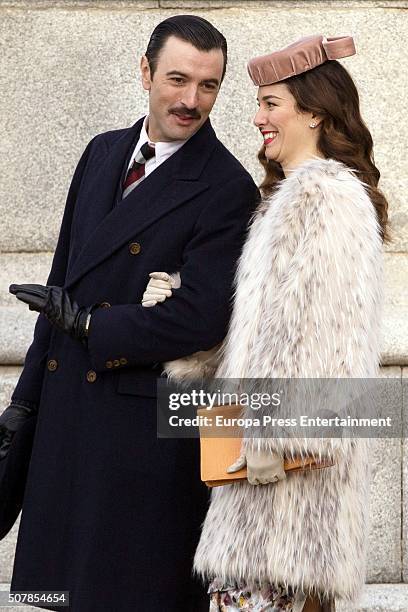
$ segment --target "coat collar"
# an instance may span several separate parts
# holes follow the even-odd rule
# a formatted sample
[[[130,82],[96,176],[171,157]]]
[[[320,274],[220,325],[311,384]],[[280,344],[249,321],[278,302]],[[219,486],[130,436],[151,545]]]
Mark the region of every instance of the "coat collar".
[[[107,258],[129,240],[135,237],[167,213],[194,197],[209,187],[207,182],[199,180],[205,166],[216,145],[217,139],[209,120],[175,153],[152,173],[133,191],[123,200],[112,208],[117,192],[117,186],[122,178],[125,165],[131,154],[139,136],[143,120],[141,118],[136,124],[124,132],[110,148],[106,157],[97,170],[86,195],[90,202],[98,203],[97,209],[90,212],[84,227],[88,233],[91,223],[93,228],[79,253],[68,270],[65,287],[71,286],[90,270]]]

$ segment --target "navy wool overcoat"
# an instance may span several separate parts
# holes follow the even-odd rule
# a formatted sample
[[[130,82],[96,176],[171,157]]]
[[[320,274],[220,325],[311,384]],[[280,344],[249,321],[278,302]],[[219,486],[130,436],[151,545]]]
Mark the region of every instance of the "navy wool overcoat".
[[[249,174],[217,138],[209,121],[122,201],[120,188],[144,119],[131,127],[99,134],[88,144],[75,171],[66,204],[58,242],[47,284],[61,286],[82,306],[105,303],[91,315],[88,348],[50,324],[43,314],[38,315],[33,338],[13,397],[37,402],[39,411],[22,512],[11,585],[12,590],[64,590],[70,593],[70,610],[77,612],[197,612],[209,609],[206,589],[192,574],[192,560],[208,504],[208,491],[199,478],[199,441],[156,438],[156,382],[163,362],[213,347],[225,337],[230,316],[233,278],[248,224],[258,198],[258,190]],[[151,271],[181,271],[182,284],[165,303],[147,309],[140,304]],[[58,605],[48,604],[48,609],[60,609]]]

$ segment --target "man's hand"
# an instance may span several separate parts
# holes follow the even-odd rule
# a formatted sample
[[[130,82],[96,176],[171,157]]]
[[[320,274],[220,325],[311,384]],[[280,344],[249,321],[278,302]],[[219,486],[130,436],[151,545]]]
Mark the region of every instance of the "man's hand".
[[[263,451],[248,451],[240,455],[236,462],[227,468],[227,473],[234,473],[247,466],[247,478],[249,483],[253,485],[273,483],[282,480],[286,479],[286,474],[284,468],[284,461],[282,457],[276,453],[261,450]]]
[[[172,288],[179,288],[181,285],[181,280],[179,272],[170,275],[165,272],[153,272],[149,274],[150,279],[142,298],[142,305],[145,307],[155,306],[159,302],[164,302],[167,298],[172,296]]]
[[[85,346],[87,342],[87,319],[91,312],[100,304],[95,304],[89,307],[81,307],[73,300],[69,296],[68,292],[62,288],[57,286],[45,286],[37,284],[12,284],[9,288],[10,293],[14,294],[18,299],[28,304],[30,310],[34,310],[43,313],[52,324],[73,337],[79,339]]]
[[[0,415],[0,460],[4,458],[8,453],[14,435],[27,419],[36,414],[37,410],[36,406],[30,402],[14,400]]]

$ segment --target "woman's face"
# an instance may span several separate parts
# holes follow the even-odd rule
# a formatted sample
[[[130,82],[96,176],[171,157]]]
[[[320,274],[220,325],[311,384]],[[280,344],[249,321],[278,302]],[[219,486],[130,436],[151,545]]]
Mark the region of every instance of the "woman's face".
[[[317,153],[318,124],[320,120],[311,113],[301,113],[295,109],[295,100],[288,88],[283,82],[270,85],[259,87],[258,94],[258,101],[259,109],[254,118],[254,123],[259,129],[262,135],[265,146],[265,154],[267,159],[276,161],[281,164],[283,169],[296,165],[306,157]],[[309,127],[314,123],[317,127]]]

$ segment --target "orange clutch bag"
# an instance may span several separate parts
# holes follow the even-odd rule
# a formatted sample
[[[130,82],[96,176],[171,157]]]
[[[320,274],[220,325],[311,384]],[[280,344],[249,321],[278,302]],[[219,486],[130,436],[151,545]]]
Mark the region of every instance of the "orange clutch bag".
[[[209,410],[203,408],[197,409],[197,416],[205,417],[212,416],[212,423],[200,425],[201,480],[209,487],[221,486],[237,480],[246,480],[247,476],[246,467],[234,473],[227,473],[226,469],[237,460],[241,452],[242,430],[238,425],[230,426],[226,424],[215,426],[215,416],[221,416],[227,418],[238,418],[241,414],[242,406],[238,405],[217,406]],[[334,465],[334,461],[327,461],[318,462],[312,458],[284,459],[284,471],[291,472],[304,470],[319,469]],[[222,437],[223,430],[228,433],[228,437]]]

